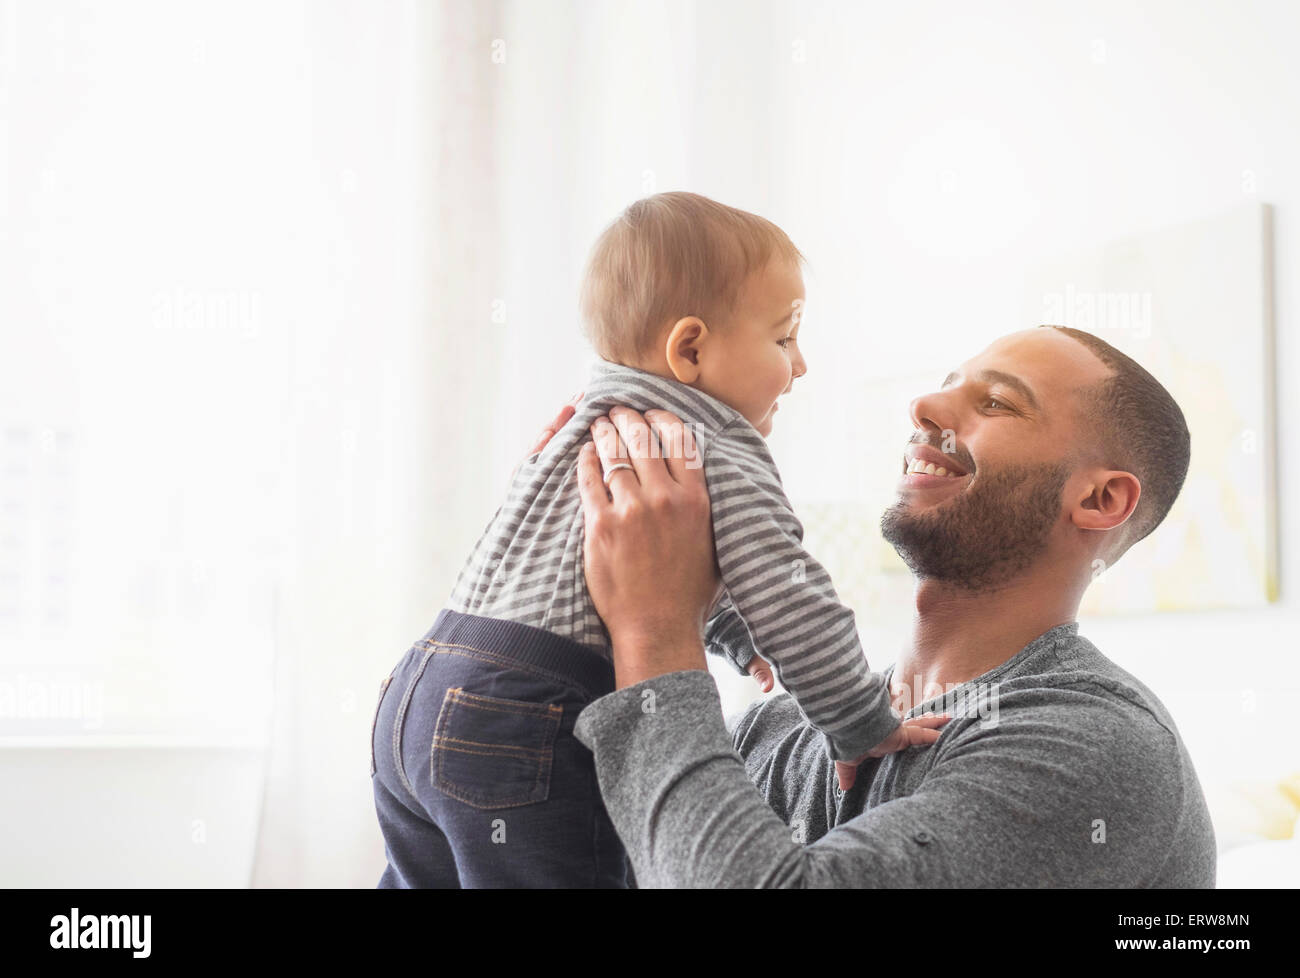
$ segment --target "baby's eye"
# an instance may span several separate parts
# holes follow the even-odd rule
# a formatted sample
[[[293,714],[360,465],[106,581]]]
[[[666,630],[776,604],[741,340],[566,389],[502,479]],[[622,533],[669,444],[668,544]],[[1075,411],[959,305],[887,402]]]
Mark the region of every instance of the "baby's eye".
[[[788,344],[792,341],[792,337],[787,337],[777,341],[778,345],[784,349],[788,348]]]

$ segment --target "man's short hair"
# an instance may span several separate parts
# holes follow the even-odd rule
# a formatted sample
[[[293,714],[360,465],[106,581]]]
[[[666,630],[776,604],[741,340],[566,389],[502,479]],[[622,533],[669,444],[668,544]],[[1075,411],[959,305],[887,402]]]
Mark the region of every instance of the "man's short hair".
[[[1109,377],[1083,390],[1084,420],[1097,435],[1099,449],[1108,467],[1134,473],[1141,485],[1141,495],[1112,560],[1153,531],[1162,522],[1178,496],[1185,479],[1190,459],[1190,434],[1182,411],[1170,393],[1141,365],[1094,334],[1058,324],[1050,327],[1075,339],[1095,354],[1113,372]]]
[[[665,192],[636,201],[603,231],[592,249],[581,289],[581,310],[586,332],[597,353],[604,359],[634,365],[653,348],[665,327],[685,316],[697,316],[713,328],[727,318],[745,279],[774,257],[799,262],[804,258],[782,229],[764,218],[693,193]]]

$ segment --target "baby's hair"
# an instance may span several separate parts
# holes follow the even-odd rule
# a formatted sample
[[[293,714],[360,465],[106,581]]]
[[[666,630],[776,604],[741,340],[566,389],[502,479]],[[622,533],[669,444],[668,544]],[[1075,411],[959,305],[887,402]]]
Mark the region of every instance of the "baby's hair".
[[[581,288],[581,311],[587,334],[598,356],[616,362],[635,366],[652,348],[666,327],[684,316],[697,316],[713,329],[726,319],[746,278],[775,258],[803,263],[804,257],[780,228],[762,217],[689,192],[665,192],[636,201],[603,231],[593,247]]]

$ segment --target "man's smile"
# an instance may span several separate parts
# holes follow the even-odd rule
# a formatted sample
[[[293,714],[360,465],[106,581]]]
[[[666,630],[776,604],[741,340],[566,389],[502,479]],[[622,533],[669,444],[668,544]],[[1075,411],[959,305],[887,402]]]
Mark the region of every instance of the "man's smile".
[[[954,459],[926,444],[912,443],[903,456],[903,472],[898,485],[900,489],[938,489],[951,488],[965,484],[968,474],[965,468]]]

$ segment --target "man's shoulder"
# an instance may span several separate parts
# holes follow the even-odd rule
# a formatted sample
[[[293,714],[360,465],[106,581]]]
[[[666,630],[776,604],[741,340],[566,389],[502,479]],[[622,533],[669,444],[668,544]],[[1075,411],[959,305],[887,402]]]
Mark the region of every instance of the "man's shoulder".
[[[822,736],[804,715],[793,697],[787,691],[758,698],[727,719],[726,726],[732,738],[733,747],[743,757],[752,779],[759,770],[769,768],[773,763],[791,764],[802,758],[820,758],[824,743]]]
[[[1164,854],[1146,882],[1150,885],[1213,886],[1215,844],[1212,824],[1195,767],[1172,717],[1155,692],[1081,636],[1071,635],[1058,642],[1051,653],[1024,661],[991,689],[997,723],[982,729],[979,718],[953,720],[952,738],[943,754],[960,765],[963,758],[988,753],[989,759],[1018,770],[1041,765],[1047,771],[1067,763],[1078,803],[1130,811],[1129,818],[1147,818],[1146,840],[1153,850]]]
[[[1019,712],[1055,711],[1061,719],[1107,716],[1141,725],[1159,727],[1174,741],[1181,740],[1172,716],[1157,695],[1136,677],[1106,656],[1087,638],[1075,632],[1064,634],[1040,655],[1028,657],[991,685],[1001,704]]]
[[[731,735],[737,750],[743,754],[742,744],[752,745],[753,741],[774,737],[784,737],[801,726],[809,726],[793,698],[786,692],[759,697],[726,718],[726,726]]]

